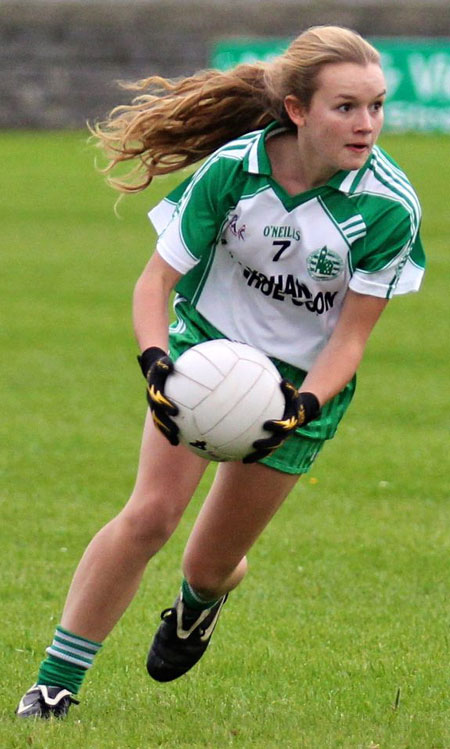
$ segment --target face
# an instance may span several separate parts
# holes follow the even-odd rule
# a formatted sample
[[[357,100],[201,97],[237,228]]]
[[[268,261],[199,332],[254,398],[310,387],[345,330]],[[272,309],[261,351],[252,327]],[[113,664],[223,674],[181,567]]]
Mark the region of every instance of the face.
[[[297,127],[301,158],[310,165],[310,169],[316,182],[326,181],[338,170],[355,170],[361,168],[368,158],[381,130],[383,122],[383,106],[386,90],[386,84],[381,68],[375,64],[361,65],[353,63],[326,64],[318,75],[318,86],[308,108],[303,107],[295,96],[287,96],[285,102],[286,110]]]

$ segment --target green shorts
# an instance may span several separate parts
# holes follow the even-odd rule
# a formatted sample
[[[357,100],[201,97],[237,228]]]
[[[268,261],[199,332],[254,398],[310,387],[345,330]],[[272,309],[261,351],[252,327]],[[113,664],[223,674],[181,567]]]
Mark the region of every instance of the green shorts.
[[[297,432],[290,437],[274,452],[269,456],[259,461],[267,466],[286,473],[301,475],[307,473],[310,469],[324,444],[326,440],[320,440],[308,438]]]
[[[301,429],[297,429],[274,453],[260,462],[283,472],[300,475],[308,471],[319,453],[325,441],[332,438],[353,396],[356,384],[356,377],[351,382],[322,408],[320,417]],[[174,306],[177,318],[169,329],[169,343],[170,355],[174,361],[189,348],[200,343],[208,340],[226,337],[210,324],[187,300],[177,297]],[[299,387],[307,373],[274,357],[272,359],[282,376]]]

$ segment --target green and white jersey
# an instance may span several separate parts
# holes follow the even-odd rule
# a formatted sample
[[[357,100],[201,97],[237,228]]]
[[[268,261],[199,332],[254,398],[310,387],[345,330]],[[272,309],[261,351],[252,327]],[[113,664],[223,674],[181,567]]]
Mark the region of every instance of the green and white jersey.
[[[272,356],[307,371],[329,338],[336,324],[347,289],[384,298],[417,290],[423,274],[424,257],[419,235],[421,213],[417,197],[403,171],[377,146],[363,168],[355,171],[340,171],[325,185],[294,196],[287,193],[271,176],[271,167],[265,146],[265,139],[281,130],[274,122],[267,129],[244,135],[213,153],[194,174],[151,211],[149,215],[159,235],[157,251],[175,269],[183,274],[176,291],[191,303],[203,317],[226,337],[251,344]]]

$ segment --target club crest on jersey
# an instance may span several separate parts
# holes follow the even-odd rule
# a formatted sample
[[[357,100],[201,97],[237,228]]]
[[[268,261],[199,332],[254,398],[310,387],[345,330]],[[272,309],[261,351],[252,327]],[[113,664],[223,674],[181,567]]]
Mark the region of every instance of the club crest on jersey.
[[[307,258],[307,270],[312,279],[323,281],[335,279],[342,273],[344,266],[344,262],[340,255],[324,246],[324,247],[311,253]]]

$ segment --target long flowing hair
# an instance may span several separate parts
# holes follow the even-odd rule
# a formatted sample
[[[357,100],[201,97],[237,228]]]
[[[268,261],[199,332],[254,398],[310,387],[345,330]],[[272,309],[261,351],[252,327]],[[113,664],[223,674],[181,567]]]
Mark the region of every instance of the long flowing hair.
[[[229,141],[241,135],[264,127],[274,120],[295,129],[285,110],[284,101],[287,94],[294,94],[307,108],[318,85],[318,76],[323,66],[332,63],[353,62],[361,65],[380,64],[380,56],[377,50],[356,32],[346,28],[335,26],[316,26],[305,31],[292,42],[285,53],[269,62],[239,65],[229,71],[205,70],[178,80],[170,80],[156,75],[131,83],[121,84],[124,88],[137,93],[130,104],[115,107],[105,121],[88,126],[98,145],[105,151],[109,161],[104,170],[110,183],[121,192],[133,193],[145,189],[155,176],[166,174],[184,168],[201,160]],[[109,175],[119,163],[132,161],[131,168],[123,178],[114,178]]]

